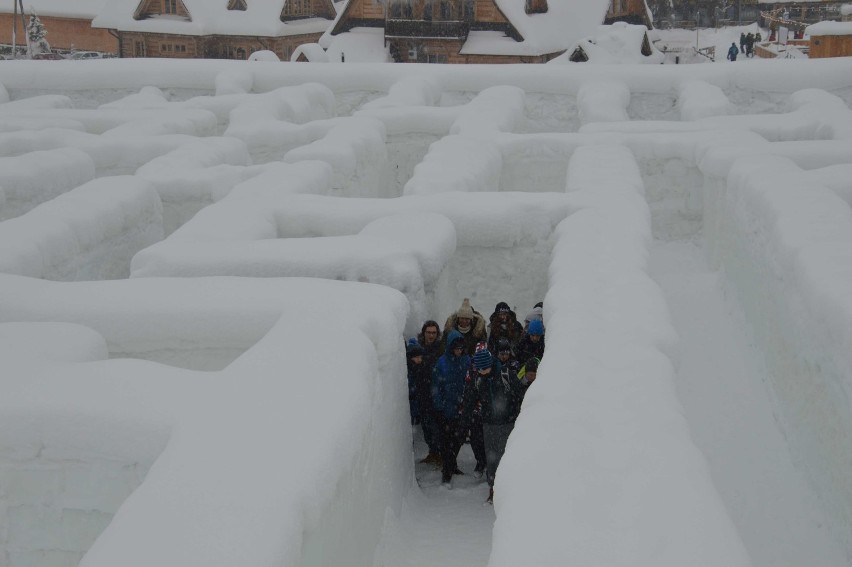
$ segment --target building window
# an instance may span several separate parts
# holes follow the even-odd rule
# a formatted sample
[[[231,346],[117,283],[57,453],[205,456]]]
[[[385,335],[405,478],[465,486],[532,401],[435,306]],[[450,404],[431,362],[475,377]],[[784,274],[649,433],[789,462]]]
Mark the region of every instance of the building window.
[[[134,57],[146,57],[147,55],[146,50],[146,46],[144,41],[134,41]]]
[[[475,21],[475,0],[463,0],[463,19],[466,21]]]
[[[163,0],[163,14],[177,14],[177,0]]]

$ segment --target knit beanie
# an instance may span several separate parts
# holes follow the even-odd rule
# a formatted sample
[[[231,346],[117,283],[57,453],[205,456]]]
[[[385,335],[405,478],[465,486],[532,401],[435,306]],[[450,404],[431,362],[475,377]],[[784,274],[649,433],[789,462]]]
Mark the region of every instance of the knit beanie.
[[[465,298],[461,307],[456,313],[457,318],[467,318],[472,320],[474,317],[474,313],[468,298]]]
[[[486,349],[481,349],[476,351],[473,357],[473,364],[475,369],[480,370],[488,368],[492,366],[492,356],[490,352]]]
[[[532,357],[526,362],[525,367],[525,372],[537,372],[540,361],[537,357]]]
[[[509,305],[505,302],[499,302],[495,307],[495,313],[506,312],[510,312],[511,310]]]
[[[544,335],[544,329],[543,322],[538,319],[532,319],[529,324],[528,331],[528,335]]]
[[[422,356],[425,352],[422,346],[414,339],[410,339],[406,346],[406,353],[409,358],[413,358],[417,356]]]

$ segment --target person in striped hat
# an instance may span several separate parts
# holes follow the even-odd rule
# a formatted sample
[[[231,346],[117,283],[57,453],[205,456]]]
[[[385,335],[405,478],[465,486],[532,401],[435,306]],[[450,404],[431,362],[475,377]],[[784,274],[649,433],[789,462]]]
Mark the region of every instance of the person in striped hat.
[[[474,390],[481,407],[481,415],[486,456],[486,476],[489,486],[489,494],[487,502],[493,502],[493,490],[497,469],[504,453],[508,439],[519,413],[524,393],[524,388],[516,373],[508,368],[503,368],[499,361],[493,357],[489,351],[483,348],[477,351],[472,358],[475,371]]]

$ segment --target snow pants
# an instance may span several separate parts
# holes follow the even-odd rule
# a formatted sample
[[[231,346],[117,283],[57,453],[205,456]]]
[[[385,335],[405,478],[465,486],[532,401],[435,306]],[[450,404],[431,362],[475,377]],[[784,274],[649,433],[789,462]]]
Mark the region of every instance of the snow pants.
[[[419,411],[420,423],[422,428],[424,439],[429,448],[429,452],[435,454],[440,453],[439,433],[436,421],[435,412],[431,404],[431,400],[427,403],[420,399],[419,402]]]
[[[471,447],[477,463],[477,469],[482,471],[485,467],[487,462],[486,450],[483,432],[483,425],[481,415],[474,414],[470,420],[470,424],[469,435]]]
[[[497,469],[506,447],[507,441],[514,427],[514,423],[504,424],[487,424],[483,424],[484,442],[487,460],[486,475],[488,485],[493,488]]]
[[[460,449],[463,444],[466,432],[466,425],[460,417],[451,419],[440,413],[435,414],[441,456],[443,461],[442,466],[442,482],[446,483],[450,482],[454,473],[457,468],[457,457]]]

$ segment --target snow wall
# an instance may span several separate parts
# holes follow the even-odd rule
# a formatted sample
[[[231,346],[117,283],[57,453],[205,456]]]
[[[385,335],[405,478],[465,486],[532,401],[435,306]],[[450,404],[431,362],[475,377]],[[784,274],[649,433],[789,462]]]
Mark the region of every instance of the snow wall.
[[[4,565],[75,565],[86,550],[80,565],[370,564],[387,514],[399,512],[403,494],[412,487],[411,429],[398,427],[408,421],[402,331],[409,310],[403,295],[384,286],[301,279],[200,278],[66,284],[3,275],[3,289],[13,291],[17,301],[4,294],[3,320],[46,319],[52,323],[1,323],[0,336],[18,337],[4,344],[3,398],[0,402],[0,512]],[[233,342],[253,345],[221,372],[190,371],[141,360],[104,360],[113,346],[140,353],[163,342],[194,342],[210,351]],[[125,285],[137,286],[134,305],[128,304]],[[31,348],[33,337],[43,346],[38,350]]]
[[[836,521],[828,529],[852,553],[852,536],[846,528],[852,520],[852,486],[849,482],[849,472],[852,468],[852,361],[852,302],[848,293],[852,286],[852,211],[847,203],[786,157],[762,156],[734,159],[726,177],[708,176],[707,246],[727,276],[727,280],[751,324],[755,338],[765,352],[772,390],[782,415],[778,416],[796,463],[803,468],[826,509]]]

